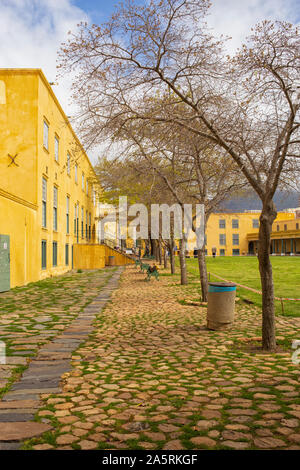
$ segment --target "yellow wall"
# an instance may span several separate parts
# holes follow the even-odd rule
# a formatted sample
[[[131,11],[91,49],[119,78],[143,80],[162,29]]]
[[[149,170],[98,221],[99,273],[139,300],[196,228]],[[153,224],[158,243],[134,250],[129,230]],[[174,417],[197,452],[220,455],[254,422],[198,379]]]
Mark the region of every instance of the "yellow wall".
[[[11,251],[11,287],[21,285],[53,275],[64,273],[72,268],[72,245],[91,243],[95,229],[96,208],[94,204],[93,189],[99,194],[99,186],[95,183],[96,179],[93,168],[49,84],[40,70],[16,69],[0,69],[0,149],[1,153],[0,166],[0,234],[10,235]],[[47,228],[42,227],[42,177],[47,180]],[[58,228],[54,231],[53,220],[53,201],[54,185],[58,191]],[[47,268],[42,270],[41,253],[41,240],[47,241]],[[74,233],[74,220],[75,206],[79,203],[79,240]],[[49,147],[47,151],[43,144],[44,120],[49,124]],[[53,242],[58,242],[58,259],[57,266],[53,266],[52,259]],[[69,225],[69,235],[66,229],[66,200],[67,194],[70,198]],[[91,213],[91,239],[86,239],[86,211],[88,211],[88,226]],[[55,160],[54,140],[56,135],[59,140],[59,160]],[[16,162],[19,166],[10,165],[8,154],[17,155]],[[65,261],[65,244],[69,244],[69,265]],[[82,206],[84,210],[84,237],[81,236]],[[67,170],[67,153],[71,155],[70,175]],[[78,183],[75,183],[75,163],[78,167]],[[84,191],[82,187],[82,176],[84,172]]]
[[[134,262],[132,259],[122,254],[115,250],[111,249],[111,248],[106,246],[105,249],[105,261],[106,265],[109,265],[109,258],[110,256],[114,256],[115,258],[115,265],[121,266],[119,265],[133,264]]]
[[[225,256],[231,256],[233,253],[233,249],[239,249],[239,255],[248,254],[249,235],[258,235],[258,229],[253,227],[253,219],[259,220],[260,214],[261,213],[245,212],[243,213],[217,213],[211,214],[207,222],[206,237],[207,242],[206,243],[207,254],[212,256],[212,248],[215,247],[217,255],[220,255],[220,251],[221,249],[225,250]],[[280,223],[284,224],[286,220],[290,220],[295,218],[295,214],[292,212],[280,212],[274,224],[275,226],[278,220],[283,220]],[[196,246],[194,233],[189,240],[188,247],[190,251]],[[219,237],[221,233],[226,235],[226,244],[221,246]],[[233,245],[233,234],[239,234],[239,245]],[[219,223],[220,219],[225,220],[225,228],[219,228]],[[238,220],[238,228],[232,228],[232,223],[233,219]]]
[[[74,269],[100,269],[105,267],[105,246],[101,245],[74,245]]]

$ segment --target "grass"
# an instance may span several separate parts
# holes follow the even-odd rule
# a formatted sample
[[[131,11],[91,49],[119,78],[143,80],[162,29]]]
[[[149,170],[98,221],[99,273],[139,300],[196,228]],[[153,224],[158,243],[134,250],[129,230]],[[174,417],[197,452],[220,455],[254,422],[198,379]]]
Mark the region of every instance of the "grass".
[[[236,282],[261,291],[261,286],[258,265],[258,261],[256,257],[219,257],[213,258],[207,257],[207,269],[210,274],[210,281],[220,281],[213,274],[217,275],[231,281]],[[300,298],[300,258],[296,257],[272,257],[271,259],[273,270],[275,296],[286,298]],[[300,317],[300,301],[283,301],[283,312],[281,301],[275,301],[276,314],[295,317]],[[256,306],[261,307],[261,295],[239,287],[237,289],[237,296],[243,299],[252,301]],[[197,259],[187,259],[187,264],[188,272],[198,278],[198,263]]]

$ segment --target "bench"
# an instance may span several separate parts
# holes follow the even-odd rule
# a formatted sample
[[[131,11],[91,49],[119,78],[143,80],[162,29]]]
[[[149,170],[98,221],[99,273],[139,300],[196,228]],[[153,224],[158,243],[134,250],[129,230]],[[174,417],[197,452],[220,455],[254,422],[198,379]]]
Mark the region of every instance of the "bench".
[[[146,270],[147,272],[148,268],[150,268],[150,265],[145,263],[142,263],[140,264],[141,270],[142,271]]]
[[[148,266],[147,271],[147,276],[145,280],[148,281],[152,280],[151,279],[151,276],[154,276],[158,282],[159,278],[159,273],[156,266],[155,265],[153,266]]]

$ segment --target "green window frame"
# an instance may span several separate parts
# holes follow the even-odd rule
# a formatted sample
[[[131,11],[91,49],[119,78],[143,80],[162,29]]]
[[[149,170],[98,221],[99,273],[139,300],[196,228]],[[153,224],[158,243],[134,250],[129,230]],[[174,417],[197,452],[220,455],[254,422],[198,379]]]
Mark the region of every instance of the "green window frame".
[[[47,180],[44,178],[42,178],[42,227],[45,228],[47,227]]]
[[[69,244],[66,244],[65,247],[65,263],[67,267],[69,264]]]
[[[41,266],[44,271],[47,267],[47,242],[46,240],[42,240],[41,245]]]
[[[58,189],[55,185],[53,191],[53,230],[56,231],[58,230]]]
[[[69,234],[70,232],[70,213],[69,215],[70,209],[70,198],[68,195],[66,198],[66,233]]]
[[[57,267],[58,251],[58,244],[57,242],[53,242],[53,256],[52,263],[53,267]]]

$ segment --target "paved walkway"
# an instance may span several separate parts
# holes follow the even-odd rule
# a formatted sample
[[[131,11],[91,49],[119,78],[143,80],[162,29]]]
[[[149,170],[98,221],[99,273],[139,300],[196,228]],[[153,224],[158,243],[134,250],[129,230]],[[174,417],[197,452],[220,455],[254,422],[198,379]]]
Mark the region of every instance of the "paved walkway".
[[[299,365],[292,364],[290,344],[299,335],[300,319],[279,317],[277,323],[279,340],[283,350],[276,353],[250,352],[244,349],[260,334],[261,315],[255,307],[238,305],[234,329],[230,331],[216,332],[205,330],[206,308],[187,304],[192,300],[194,304],[199,282],[184,288],[178,285],[178,278],[162,276],[159,282],[152,280],[148,284],[144,280],[145,276],[134,267],[128,267],[123,275],[119,289],[112,293],[112,300],[96,319],[93,334],[72,354],[72,369],[64,375],[64,384],[61,392],[45,393],[42,397],[43,403],[36,417],[37,422],[51,426],[52,430],[40,437],[26,442],[23,448],[30,449],[213,449],[300,449]],[[49,349],[44,349],[44,359],[48,360]],[[93,315],[96,310],[95,303],[91,309]]]
[[[19,441],[41,434],[51,429],[50,424],[34,422],[34,416],[41,406],[40,399],[42,395],[62,392],[60,385],[62,375],[71,369],[70,361],[73,352],[88,336],[93,330],[92,323],[95,317],[108,301],[112,292],[117,286],[122,269],[115,270],[109,269],[99,272],[89,272],[79,275],[65,276],[37,284],[41,291],[50,283],[55,288],[61,284],[65,287],[61,295],[61,303],[64,313],[57,308],[47,311],[48,315],[39,316],[35,313],[10,314],[16,321],[13,326],[22,330],[20,341],[14,340],[15,332],[10,330],[11,324],[6,321],[11,317],[7,314],[1,316],[0,323],[10,325],[2,330],[1,338],[7,342],[10,355],[7,360],[8,365],[2,365],[0,369],[2,376],[10,378],[10,391],[4,395],[0,404],[0,449],[19,449]],[[29,358],[34,352],[38,353],[31,361],[20,379],[17,374],[13,374],[11,370],[14,364],[27,364]],[[20,293],[23,300],[30,298],[33,290],[36,297],[36,284],[31,287],[15,291],[15,301]],[[12,346],[18,344],[25,357],[21,356],[15,356]],[[11,298],[11,293],[2,296],[5,305]],[[33,323],[34,325],[28,333],[26,326]],[[72,297],[73,304],[77,299],[77,306],[68,304]],[[30,353],[26,348],[28,342],[30,346]],[[66,311],[72,309],[73,315]],[[51,329],[51,321],[55,323]],[[64,331],[58,335],[59,329]],[[40,330],[48,332],[41,334]],[[75,288],[70,290],[73,283]],[[80,294],[78,299],[75,293]],[[50,312],[55,318],[51,318]],[[85,304],[89,305],[82,309]]]

